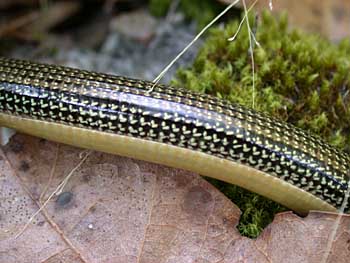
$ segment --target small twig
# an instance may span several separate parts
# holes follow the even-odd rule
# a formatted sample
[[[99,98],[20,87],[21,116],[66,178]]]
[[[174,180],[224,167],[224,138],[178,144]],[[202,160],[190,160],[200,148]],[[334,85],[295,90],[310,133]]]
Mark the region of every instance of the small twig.
[[[248,11],[246,5],[245,0],[242,0],[242,1],[244,8],[246,19],[248,32],[249,40],[249,50],[251,55],[252,71],[252,107],[254,110],[255,106],[255,69],[254,56],[252,40],[251,33],[252,32],[250,26],[248,16]]]
[[[1,37],[13,34],[20,29],[32,23],[40,17],[40,16],[39,12],[35,11],[32,12],[17,18],[10,22],[3,24],[0,25],[0,37]]]
[[[257,32],[258,23],[259,19],[258,13],[256,13],[254,24],[252,30],[251,35],[253,42],[253,49],[255,48],[254,45],[255,44],[259,47],[261,47],[259,42],[256,40],[255,36]]]
[[[272,12],[273,9],[273,5],[272,0],[269,0],[269,7]]]
[[[80,158],[82,159],[77,166],[72,169],[71,171],[65,178],[57,188],[56,187],[55,194],[58,195],[62,193],[64,188],[68,182],[69,180],[75,172],[85,161],[91,153],[93,151],[88,150],[83,152],[82,151],[79,155]],[[86,154],[84,153],[86,152]],[[85,157],[84,155],[85,154]]]
[[[255,106],[255,67],[253,49],[253,43],[254,43],[259,47],[260,47],[260,43],[256,40],[255,36],[250,27],[248,14],[253,7],[254,7],[258,0],[254,1],[252,5],[251,5],[248,10],[245,3],[245,0],[242,0],[245,12],[244,16],[241,21],[236,32],[235,32],[234,36],[228,39],[228,41],[234,41],[240,31],[244,21],[248,22],[247,23],[248,32],[249,40],[249,52],[251,57],[252,69],[252,79],[253,83],[252,88],[253,92],[252,97],[252,108],[256,107]]]
[[[240,22],[237,30],[234,35],[230,38],[228,38],[228,41],[234,41],[236,38],[241,29],[242,26],[246,18],[247,20],[248,18],[247,16],[248,14],[255,5],[256,4],[258,0],[257,0],[255,1],[254,1],[252,5],[249,8]]]
[[[30,218],[21,230],[15,237],[16,240],[26,229],[29,225],[34,219],[46,206],[53,197],[60,194],[67,183],[76,170],[82,165],[91,153],[91,151],[88,151],[87,153],[79,163],[77,166],[72,169],[72,170],[57,187],[50,195],[48,198],[40,207]]]
[[[152,86],[148,91],[148,92],[152,92],[154,88],[165,74],[169,69],[185,52],[202,36],[205,31],[209,28],[226,13],[241,0],[237,0],[232,3],[218,15],[200,31],[188,45],[171,61],[161,72],[153,81],[154,82]]]
[[[328,262],[329,254],[330,256],[331,252],[332,246],[339,228],[341,218],[343,217],[345,208],[348,204],[348,201],[350,193],[350,185],[348,182],[348,187],[346,192],[344,198],[343,202],[338,212],[338,214],[331,233],[329,237],[325,251],[322,258],[321,263],[325,263]],[[347,176],[350,176],[350,171],[349,169]]]
[[[52,168],[51,169],[49,178],[48,182],[45,186],[45,187],[40,196],[39,200],[40,204],[44,198],[45,195],[52,181],[57,165],[57,164],[59,153],[60,144],[57,143],[55,157]]]

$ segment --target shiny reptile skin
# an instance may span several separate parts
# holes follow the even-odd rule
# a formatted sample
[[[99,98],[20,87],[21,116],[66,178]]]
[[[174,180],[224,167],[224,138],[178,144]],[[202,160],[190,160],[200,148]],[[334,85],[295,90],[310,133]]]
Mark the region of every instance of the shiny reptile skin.
[[[0,58],[0,111],[7,114],[59,123],[149,140],[202,152],[249,166],[281,179],[316,196],[337,208],[341,206],[349,182],[348,171],[350,169],[349,156],[323,142],[318,138],[290,125],[238,105],[206,95],[162,85],[156,85],[151,93],[149,91],[153,84],[145,81],[91,72],[59,66],[42,64],[12,59]]]

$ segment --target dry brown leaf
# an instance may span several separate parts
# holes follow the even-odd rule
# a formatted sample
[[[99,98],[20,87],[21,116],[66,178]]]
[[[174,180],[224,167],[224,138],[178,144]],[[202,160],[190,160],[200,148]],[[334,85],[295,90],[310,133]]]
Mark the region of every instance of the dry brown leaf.
[[[256,241],[240,236],[235,227],[238,222],[240,210],[224,196],[199,176],[191,173],[131,159],[95,152],[90,155],[86,161],[74,174],[60,195],[51,201],[17,239],[15,237],[27,222],[30,217],[63,179],[80,162],[80,154],[83,150],[17,134],[5,148],[0,161],[0,262],[51,262],[178,262],[320,262],[336,218],[336,214],[324,213],[313,213],[303,219],[291,213],[279,214],[272,223]],[[328,262],[347,262],[350,255],[350,218],[344,215],[332,247],[332,253]]]
[[[259,0],[256,4],[255,10],[269,9],[270,1],[273,7],[272,10],[272,14],[279,14],[285,11],[288,15],[290,25],[300,28],[308,32],[315,32],[320,33],[325,36],[336,42],[340,41],[341,39],[348,38],[350,34],[350,0],[306,0],[302,1],[280,0]],[[215,0],[228,5],[235,0]],[[248,7],[256,0],[245,0]],[[242,8],[242,0],[238,3]]]
[[[4,9],[9,8],[15,6],[29,6],[38,5],[40,2],[40,0],[1,0],[0,3],[0,9]]]
[[[48,5],[46,9],[39,9],[31,10],[19,16],[9,17],[5,20],[0,22],[0,37],[9,36],[16,37],[27,40],[32,40],[36,39],[39,35],[46,34],[48,30],[64,21],[75,14],[79,10],[80,6],[78,2],[68,1],[63,2],[55,2],[49,5]]]

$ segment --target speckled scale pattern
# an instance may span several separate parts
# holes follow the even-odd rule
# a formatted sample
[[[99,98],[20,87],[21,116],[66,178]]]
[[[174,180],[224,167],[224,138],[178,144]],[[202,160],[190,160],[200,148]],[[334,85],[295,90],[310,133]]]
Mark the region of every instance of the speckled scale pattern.
[[[10,59],[0,58],[0,111],[10,114],[59,123],[155,141],[205,153],[247,165],[282,179],[322,199],[336,207],[340,207],[349,182],[348,172],[349,168],[349,157],[317,138],[308,134],[301,130],[260,113],[207,95],[199,94],[186,90],[160,85],[155,86],[152,92],[148,92],[153,84],[149,82],[74,69]]]

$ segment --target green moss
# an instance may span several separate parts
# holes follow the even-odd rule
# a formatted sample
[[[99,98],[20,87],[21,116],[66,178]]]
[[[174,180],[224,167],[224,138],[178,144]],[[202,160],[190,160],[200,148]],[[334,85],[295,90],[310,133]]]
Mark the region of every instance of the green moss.
[[[228,184],[211,178],[206,178],[207,180],[228,197],[241,209],[242,213],[239,223],[237,227],[240,233],[245,236],[252,238],[256,238],[261,232],[273,219],[274,215],[278,212],[285,211],[286,209],[280,205],[274,202],[256,194],[250,192],[237,186]]]
[[[310,132],[318,135],[333,145],[350,153],[350,41],[344,41],[335,45],[317,35],[306,34],[296,30],[288,31],[287,17],[283,15],[277,20],[265,12],[262,16],[258,26],[256,37],[261,46],[254,49],[255,59],[256,80],[255,101],[256,110],[262,111],[295,125]],[[234,42],[228,42],[227,38],[233,36],[237,29],[238,21],[227,24],[225,28],[215,28],[211,30],[209,36],[190,69],[183,69],[178,72],[177,77],[173,84],[177,86],[184,86],[193,90],[215,95],[250,107],[252,106],[252,66],[250,56],[248,52],[249,46],[247,30],[244,26]],[[256,237],[263,227],[271,221],[275,212],[283,210],[281,206],[234,186],[215,181],[215,185],[234,201],[241,209],[243,214],[238,228],[242,234],[251,237]]]
[[[179,0],[179,6],[180,10],[185,14],[186,18],[196,21],[198,25],[198,28],[202,28],[209,22],[223,9],[224,5],[223,5],[216,1],[210,0]],[[171,4],[172,0],[150,0],[149,4],[149,8],[152,14],[159,17],[161,16],[165,16]]]

